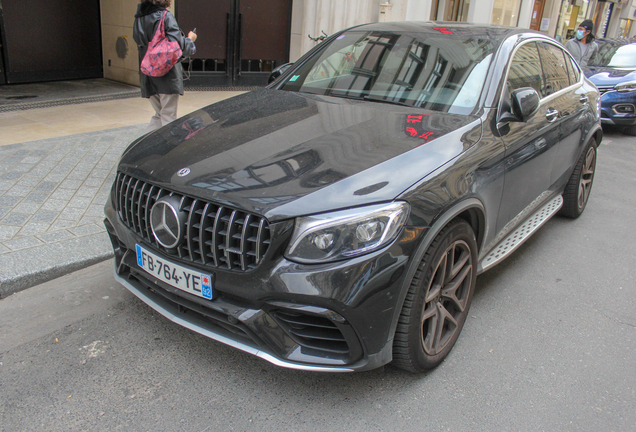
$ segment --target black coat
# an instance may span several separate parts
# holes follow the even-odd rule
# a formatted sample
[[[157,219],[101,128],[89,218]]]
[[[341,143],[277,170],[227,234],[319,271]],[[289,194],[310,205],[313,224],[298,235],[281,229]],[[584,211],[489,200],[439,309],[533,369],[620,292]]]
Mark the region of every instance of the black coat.
[[[138,6],[133,27],[133,38],[138,47],[140,65],[146,53],[149,43],[152,39],[158,27],[163,14],[166,10],[150,3],[142,2]],[[140,84],[142,96],[146,98],[159,94],[178,94],[183,95],[184,91],[183,80],[183,68],[179,61],[167,74],[161,77],[150,77],[140,72]],[[164,28],[167,38],[172,41],[176,41],[182,49],[184,57],[192,56],[196,50],[193,42],[182,33],[175,18],[169,10],[165,18]]]

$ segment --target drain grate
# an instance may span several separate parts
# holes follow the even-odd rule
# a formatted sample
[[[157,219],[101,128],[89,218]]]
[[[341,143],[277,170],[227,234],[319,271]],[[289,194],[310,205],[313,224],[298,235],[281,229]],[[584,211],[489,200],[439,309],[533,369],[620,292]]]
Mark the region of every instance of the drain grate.
[[[129,98],[137,97],[141,97],[141,93],[139,89],[136,91],[119,93],[115,93],[107,95],[103,95],[87,97],[54,100],[24,103],[9,105],[0,105],[0,112],[19,111],[39,108],[43,108],[66,105],[79,104],[93,102],[105,101]]]
[[[10,100],[20,100],[27,99],[36,98],[39,96],[35,95],[20,95],[16,96],[10,96],[5,98],[5,99]]]
[[[185,91],[251,91],[259,89],[264,87],[253,86],[249,87],[221,87],[215,86],[217,87],[185,87]]]
[[[107,95],[102,95],[86,97],[62,99],[57,100],[26,102],[7,105],[0,105],[0,112],[18,111],[67,105],[88,103],[139,97],[141,97],[141,90],[127,92],[115,93]],[[186,91],[252,91],[263,87],[186,87]],[[16,96],[8,97],[4,98],[18,100],[20,99],[35,98],[39,96]]]

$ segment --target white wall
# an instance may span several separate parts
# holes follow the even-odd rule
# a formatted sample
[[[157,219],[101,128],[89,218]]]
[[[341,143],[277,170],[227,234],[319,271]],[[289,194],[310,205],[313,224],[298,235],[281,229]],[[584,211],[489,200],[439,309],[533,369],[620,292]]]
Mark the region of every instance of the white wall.
[[[138,49],[132,37],[132,29],[139,0],[100,0],[101,18],[103,63],[104,78],[133,85],[139,86],[139,72]],[[128,52],[124,58],[120,58],[116,51],[116,44],[119,37],[125,38],[128,45]]]
[[[472,23],[485,24],[489,25],[491,23],[494,0],[472,0],[469,5],[468,16],[467,21]]]
[[[300,31],[292,35],[292,48],[290,52],[290,60],[294,61],[300,56],[315,46],[316,42],[309,39],[308,35],[315,37],[322,35],[322,31],[329,35],[341,30],[355,25],[378,21],[379,15],[379,0],[293,0],[292,24],[297,23]],[[302,22],[299,22],[299,16],[302,16]]]

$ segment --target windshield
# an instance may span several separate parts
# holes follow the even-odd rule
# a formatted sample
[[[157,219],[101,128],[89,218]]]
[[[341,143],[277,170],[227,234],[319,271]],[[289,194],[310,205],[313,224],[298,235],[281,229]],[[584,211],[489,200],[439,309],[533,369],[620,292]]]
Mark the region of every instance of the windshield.
[[[595,57],[592,62],[587,65],[592,66],[605,66],[621,68],[636,68],[636,44],[632,44],[626,45],[625,42],[607,42],[599,42],[599,52]]]
[[[312,57],[289,77],[283,86],[283,90],[338,97],[386,102],[460,114],[470,114],[478,102],[495,46],[489,39],[469,35],[409,33],[349,31],[341,35]]]

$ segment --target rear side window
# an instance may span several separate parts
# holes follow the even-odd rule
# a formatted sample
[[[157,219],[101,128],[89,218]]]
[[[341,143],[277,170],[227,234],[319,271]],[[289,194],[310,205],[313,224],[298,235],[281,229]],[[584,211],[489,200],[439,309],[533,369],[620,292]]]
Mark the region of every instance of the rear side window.
[[[554,93],[570,85],[567,68],[565,60],[565,56],[562,50],[554,45],[544,42],[539,42],[539,49],[543,71],[545,85],[541,93],[544,97]]]
[[[510,70],[508,76],[508,81],[509,91],[524,87],[532,87],[540,94],[542,94],[543,85],[542,70],[539,54],[536,43],[530,42],[520,47],[516,52],[511,63]]]
[[[572,59],[567,55],[565,55],[566,63],[568,67],[568,73],[570,80],[570,85],[572,85],[579,82],[580,78],[580,72],[578,67],[575,63],[573,59]]]

